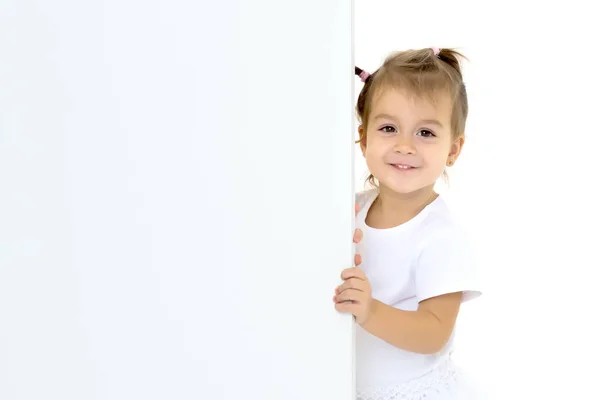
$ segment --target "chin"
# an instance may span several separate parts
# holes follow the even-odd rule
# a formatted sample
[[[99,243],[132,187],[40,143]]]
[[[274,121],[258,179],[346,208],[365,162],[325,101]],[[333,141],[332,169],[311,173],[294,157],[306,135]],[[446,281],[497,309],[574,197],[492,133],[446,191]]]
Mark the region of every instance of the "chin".
[[[408,194],[416,192],[424,188],[426,186],[416,185],[388,185],[384,184],[384,186],[395,193],[400,194]]]
[[[410,180],[386,179],[378,180],[380,185],[396,193],[401,194],[408,194],[416,192],[423,189],[432,187],[435,182],[426,181],[422,180]]]

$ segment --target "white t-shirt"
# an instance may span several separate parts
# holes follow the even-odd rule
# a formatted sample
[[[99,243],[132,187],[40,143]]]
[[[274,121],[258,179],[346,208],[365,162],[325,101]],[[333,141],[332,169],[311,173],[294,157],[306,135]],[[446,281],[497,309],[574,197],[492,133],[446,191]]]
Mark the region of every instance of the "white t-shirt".
[[[365,218],[370,207],[378,194],[378,189],[357,193],[356,199],[361,207],[356,219],[357,227],[363,230],[363,238],[356,251],[363,257],[361,266],[371,285],[373,298],[399,309],[415,311],[420,301],[436,296],[463,290],[463,302],[473,299],[481,295],[479,275],[466,233],[454,219],[440,195],[413,219],[401,225],[388,229],[376,229],[365,225]],[[387,343],[357,326],[356,347],[357,388],[360,398],[376,398],[363,394],[387,388],[398,388],[403,391],[402,384],[411,381],[415,381],[437,369],[440,376],[444,374],[442,367],[447,364],[453,345],[454,333],[442,351],[436,354],[425,355],[402,350]],[[421,382],[415,386],[424,386]]]

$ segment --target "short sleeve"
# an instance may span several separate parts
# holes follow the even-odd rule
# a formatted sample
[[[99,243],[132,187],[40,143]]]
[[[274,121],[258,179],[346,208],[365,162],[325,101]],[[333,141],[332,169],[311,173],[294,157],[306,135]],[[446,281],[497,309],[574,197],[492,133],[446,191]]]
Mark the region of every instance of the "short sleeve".
[[[430,298],[454,292],[463,292],[463,303],[481,296],[482,292],[481,274],[478,261],[471,243],[465,232],[454,227],[440,227],[434,231],[425,239],[418,256],[415,266],[415,275],[416,295],[418,302]]]

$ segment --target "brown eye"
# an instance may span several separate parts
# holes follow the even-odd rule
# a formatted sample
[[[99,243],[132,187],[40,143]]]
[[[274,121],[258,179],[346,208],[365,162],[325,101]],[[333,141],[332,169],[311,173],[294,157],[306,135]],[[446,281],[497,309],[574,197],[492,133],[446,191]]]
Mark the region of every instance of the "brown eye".
[[[386,133],[395,133],[395,128],[391,126],[385,126],[380,129],[380,130]]]
[[[425,137],[435,137],[435,134],[429,130],[423,129],[419,131],[418,135]]]

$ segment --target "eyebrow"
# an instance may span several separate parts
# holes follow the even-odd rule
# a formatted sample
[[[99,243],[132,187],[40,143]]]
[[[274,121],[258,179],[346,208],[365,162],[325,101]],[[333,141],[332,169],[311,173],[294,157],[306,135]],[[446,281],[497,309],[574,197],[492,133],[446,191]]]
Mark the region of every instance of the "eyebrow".
[[[443,124],[439,121],[435,119],[427,119],[425,120],[421,120],[419,123],[436,125],[443,128]],[[374,117],[374,120],[381,119],[387,119],[396,120],[396,118],[388,114],[382,113],[378,114]]]

